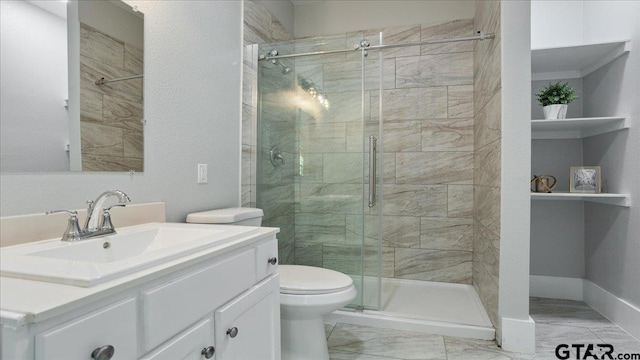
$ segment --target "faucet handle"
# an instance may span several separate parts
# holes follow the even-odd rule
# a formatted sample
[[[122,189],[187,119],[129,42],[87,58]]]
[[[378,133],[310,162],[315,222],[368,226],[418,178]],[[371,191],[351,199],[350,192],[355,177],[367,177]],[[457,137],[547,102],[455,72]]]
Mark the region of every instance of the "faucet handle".
[[[116,204],[111,206],[103,208],[103,216],[102,221],[101,230],[114,231],[115,233],[115,230],[111,220],[111,216],[110,211],[113,207],[124,207],[127,205],[125,204]]]
[[[58,213],[66,213],[70,215],[68,222],[67,227],[64,232],[61,239],[63,241],[75,241],[80,238],[81,232],[78,222],[77,211],[63,210],[55,210],[51,211],[47,211],[46,214],[47,215]]]

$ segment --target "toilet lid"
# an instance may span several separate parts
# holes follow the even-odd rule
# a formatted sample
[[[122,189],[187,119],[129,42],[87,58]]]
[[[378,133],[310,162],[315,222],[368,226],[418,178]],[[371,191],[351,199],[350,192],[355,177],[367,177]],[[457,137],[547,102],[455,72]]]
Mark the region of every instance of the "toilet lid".
[[[352,286],[353,282],[352,278],[342,273],[333,270],[316,267],[297,265],[280,265],[278,268],[280,276],[280,292],[286,294],[323,294],[337,292],[348,288]]]

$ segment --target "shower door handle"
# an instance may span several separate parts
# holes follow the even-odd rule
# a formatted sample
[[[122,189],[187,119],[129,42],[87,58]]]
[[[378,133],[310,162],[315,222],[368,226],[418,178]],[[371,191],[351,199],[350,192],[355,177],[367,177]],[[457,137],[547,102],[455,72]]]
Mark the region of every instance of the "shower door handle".
[[[376,195],[376,156],[377,140],[375,136],[371,135],[369,138],[369,189],[368,204],[369,208],[375,207]]]

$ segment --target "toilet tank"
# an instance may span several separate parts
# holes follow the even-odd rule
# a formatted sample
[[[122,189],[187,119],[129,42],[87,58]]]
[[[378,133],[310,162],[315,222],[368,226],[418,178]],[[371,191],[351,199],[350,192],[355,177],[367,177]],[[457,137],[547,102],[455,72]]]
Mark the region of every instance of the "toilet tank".
[[[186,220],[187,223],[209,224],[224,224],[233,225],[256,226],[261,226],[263,214],[263,210],[256,208],[224,208],[189,214]]]

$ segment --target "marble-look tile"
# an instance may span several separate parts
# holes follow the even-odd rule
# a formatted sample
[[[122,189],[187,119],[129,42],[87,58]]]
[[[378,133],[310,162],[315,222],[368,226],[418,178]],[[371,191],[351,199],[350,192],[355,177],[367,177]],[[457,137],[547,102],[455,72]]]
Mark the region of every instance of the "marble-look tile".
[[[301,213],[295,213],[295,236],[296,242],[325,243],[336,243],[345,244],[346,223],[344,214]]]
[[[447,207],[447,191],[446,186],[440,185],[383,185],[383,196],[385,203],[383,210],[384,215],[399,215],[429,217],[446,217]]]
[[[385,152],[413,152],[420,151],[422,147],[421,128],[423,122],[415,120],[417,121],[385,121],[383,125],[384,129],[384,135],[383,140]]]
[[[144,152],[144,144],[143,133],[141,132],[125,130],[123,134],[123,148],[124,156],[131,158],[138,158],[142,159]]]
[[[335,122],[350,123],[352,122],[361,123],[362,119],[362,91],[346,91],[344,92],[333,92],[327,94],[330,102],[330,107],[323,119],[323,122]]]
[[[473,85],[459,85],[457,86],[448,86],[448,118],[474,118],[474,106]]]
[[[330,360],[395,360],[399,359],[395,357],[387,357],[368,354],[356,353],[347,351],[335,350],[330,349],[329,352]]]
[[[394,278],[395,247],[381,247],[382,252],[380,261],[378,260],[379,254],[377,246],[365,246],[364,257],[364,276],[380,276],[388,278]]]
[[[556,325],[540,324],[536,323],[535,329],[536,335],[536,357],[543,356],[553,359],[555,358],[555,349],[560,344],[572,344],[576,343],[587,344],[596,344],[600,342],[600,339],[590,330],[585,328],[566,326]],[[577,359],[576,354],[574,349],[570,358]]]
[[[473,52],[466,52],[464,53],[456,53],[429,55],[401,58],[396,58],[396,88],[432,87],[436,86],[457,85],[473,85]]]
[[[103,63],[81,55],[80,60],[80,86],[82,90],[90,90],[95,92],[119,97],[129,101],[142,101],[142,79],[135,79],[110,83],[96,86],[95,82],[101,78],[110,79],[136,75],[129,72]]]
[[[123,143],[123,129],[117,127],[107,126],[96,123],[86,122],[81,122],[81,151],[83,155],[85,154],[109,156],[124,156]]]
[[[86,90],[80,91],[80,111],[81,121],[98,122],[102,122],[103,118],[103,95],[97,92]]]
[[[603,325],[599,326],[589,327],[594,334],[605,343],[613,345],[614,349],[614,354],[622,354],[626,353],[633,354],[640,354],[640,341],[635,338],[614,324],[608,322],[608,326]]]
[[[473,187],[472,185],[448,185],[448,208],[447,217],[452,218],[473,218],[473,206],[474,202]]]
[[[358,91],[362,89],[362,63],[359,61],[349,61],[351,62],[329,63],[324,65],[324,91],[329,95],[337,92],[354,91]]]
[[[331,352],[338,351],[344,351],[362,354],[380,356],[389,356],[398,359],[446,359],[446,354],[443,336],[418,333],[406,331],[389,329],[383,329],[338,323],[331,334],[328,340],[328,346]]]
[[[500,38],[498,37],[488,41],[476,42],[476,48],[474,52],[474,57],[473,61],[474,65],[474,104],[476,111],[483,108],[488,101],[500,90],[501,84],[501,57]]]
[[[124,42],[101,32],[85,24],[80,23],[80,53],[81,55],[114,67],[123,68],[125,53],[125,46]]]
[[[293,240],[283,238],[279,234],[278,239],[278,252],[279,262],[282,264],[293,264],[295,261],[295,244]],[[286,228],[281,228],[281,235],[283,231],[290,231]]]
[[[242,103],[242,125],[241,129],[242,133],[242,145],[252,145],[252,140],[253,136],[252,131],[252,117],[254,109],[249,105]]]
[[[519,356],[519,354],[511,353],[503,350],[496,345],[495,341],[491,340],[484,340],[461,338],[451,337],[445,336],[444,338],[447,355],[447,360],[512,360],[514,356]],[[533,354],[528,358],[533,359]],[[518,357],[518,359],[523,359],[522,357]]]
[[[301,183],[296,208],[297,212],[317,213],[352,214],[362,212],[362,186],[359,184],[313,184]]]
[[[335,322],[333,323],[329,323],[325,322],[324,325],[324,327],[327,340],[328,339],[336,324]]]
[[[473,285],[494,327],[498,327],[498,280],[491,276],[482,262],[474,259],[473,264]],[[475,251],[474,253],[473,257],[476,257]]]
[[[394,184],[396,181],[395,175],[396,173],[396,160],[395,153],[389,153],[385,151],[383,154],[383,184]]]
[[[496,234],[500,234],[500,207],[501,197],[500,188],[496,188],[483,186],[474,186],[474,219],[478,221],[483,225]]]
[[[380,243],[379,224],[380,220],[379,216],[363,214],[346,214],[346,243],[350,245],[366,245],[373,246]]]
[[[495,234],[478,222],[474,220],[473,227],[473,241],[474,261],[478,261],[483,265],[487,275],[491,276],[494,282],[498,282],[499,275],[500,243],[499,245],[500,238],[498,234]]]
[[[296,240],[295,247],[295,264],[300,265],[323,267],[322,256],[323,243],[303,243]]]
[[[423,24],[421,28],[421,41],[425,41],[461,37],[474,36],[474,19],[463,19],[445,22],[427,24]],[[421,46],[421,55],[447,53],[468,52],[474,50],[474,42],[470,41],[458,42],[425,45]]]
[[[486,33],[499,33],[500,27],[501,2],[496,0],[490,1],[484,1],[480,3],[476,3],[475,16],[475,29],[484,31]]]
[[[143,127],[143,105],[142,101],[128,101],[121,98],[105,94],[103,97],[103,121],[106,125],[118,127],[129,130],[142,131]]]
[[[271,15],[267,9],[259,1],[247,0],[244,3],[244,34],[245,40],[255,43],[262,43],[272,41],[271,34],[272,20]]]
[[[288,41],[294,39],[290,32],[281,24],[279,20],[272,16],[271,30],[270,34],[271,40],[276,41]]]
[[[383,96],[383,115],[386,120],[407,120],[414,119],[418,120],[443,118],[447,118],[447,91],[446,87],[433,87],[429,88],[411,88],[403,89],[385,90]]]
[[[476,149],[480,148],[501,138],[501,94],[498,92],[487,104],[487,105],[478,111],[476,116],[474,130],[474,141]]]
[[[264,212],[263,222],[267,224],[277,218],[284,215],[292,216],[294,212],[293,201],[294,203],[294,186],[287,184],[258,184],[257,193],[257,201]]]
[[[82,154],[82,171],[120,171],[125,172],[132,170],[139,172],[143,172],[143,160],[136,158],[127,158],[119,156],[108,156],[88,154]]]
[[[426,120],[422,121],[421,134],[422,151],[474,151],[474,121],[472,117],[467,119],[454,119]]]
[[[420,227],[420,248],[432,250],[450,250],[473,251],[473,219],[439,218],[421,218]]]
[[[380,82],[382,79],[382,89],[394,89],[396,80],[395,77],[396,67],[395,62],[395,58],[385,58],[383,59],[382,70],[380,66],[380,60],[378,59],[365,58],[365,83],[364,81],[365,90],[376,90],[380,88]]]
[[[242,144],[241,161],[241,185],[251,185],[251,154],[253,150],[251,145]]]
[[[581,301],[550,299],[530,297],[530,316],[538,323],[542,323],[552,325],[560,325],[584,327],[592,329],[610,327],[613,325],[603,316],[591,308],[585,303]]]
[[[401,184],[473,184],[473,152],[408,152],[406,153],[396,153],[396,183]]]
[[[360,246],[338,245],[324,243],[323,246],[323,252],[322,257],[323,267],[341,272],[350,275],[361,275],[363,272],[363,266],[362,249]]]
[[[361,184],[363,181],[363,158],[362,154],[354,153],[328,153],[323,155],[323,183],[344,183]]]
[[[420,217],[408,216],[383,216],[382,239],[382,245],[386,247],[404,247],[409,248],[418,247],[420,243],[421,229]]]
[[[252,207],[251,204],[251,192],[252,188],[251,185],[241,185],[241,206],[244,207]]]
[[[142,49],[130,44],[126,43],[124,45],[124,69],[133,73],[138,74],[143,74],[144,70],[144,57]]]
[[[347,46],[345,35],[335,35],[337,36],[318,37],[316,38],[300,39],[294,42],[294,52],[298,53],[315,52],[320,51],[351,48],[351,45]],[[346,61],[346,57],[345,53],[338,53],[334,54],[324,54],[320,55],[296,57],[295,62],[296,67],[298,66],[334,63],[342,63]]]
[[[474,158],[474,166],[475,170],[474,175],[474,184],[479,185],[495,187],[501,187],[501,140],[497,140],[476,150]]]
[[[316,153],[346,152],[346,123],[340,123],[308,122],[299,126],[297,133],[298,142],[307,152]]]
[[[296,175],[296,182],[301,183],[321,183],[323,174],[323,154],[319,153],[310,153],[302,152],[298,154],[298,160],[296,165],[298,172]]]
[[[395,278],[457,283],[472,284],[472,252],[466,251],[449,251],[417,249],[395,248]]]
[[[420,42],[421,34],[421,27],[418,25],[409,25],[407,26],[403,26],[391,27],[382,29],[383,44],[402,44],[416,42]],[[383,54],[385,58],[396,58],[410,56],[416,56],[420,55],[420,46],[407,46],[405,47],[385,49]]]

